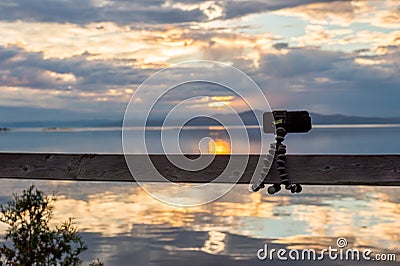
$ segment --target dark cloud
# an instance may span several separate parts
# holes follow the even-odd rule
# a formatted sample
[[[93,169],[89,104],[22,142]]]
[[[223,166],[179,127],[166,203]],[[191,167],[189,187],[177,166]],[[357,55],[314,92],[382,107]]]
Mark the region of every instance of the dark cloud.
[[[249,72],[266,94],[273,108],[296,109],[305,109],[313,112],[332,113],[339,113],[375,116],[399,116],[398,100],[400,96],[400,78],[398,74],[400,70],[398,62],[400,58],[400,47],[391,47],[386,55],[362,56],[352,53],[326,51],[315,48],[307,48],[289,49],[288,54],[272,55],[266,55],[261,59],[259,71]],[[355,59],[365,59],[382,63],[369,65],[357,63]]]
[[[278,50],[284,49],[288,48],[289,44],[287,43],[277,43],[273,45],[273,49],[274,48]]]
[[[353,51],[355,54],[361,54],[365,53],[370,52],[370,49],[368,48],[364,48],[362,49],[357,49]]]
[[[67,1],[55,0],[21,0],[15,1],[9,0],[5,0],[0,3],[0,19],[11,21],[18,20],[66,23],[85,24],[93,22],[108,21],[112,21],[121,24],[132,24],[137,23],[154,24],[190,22],[191,21],[203,21],[207,17],[198,9],[187,11],[176,8],[163,6],[164,1],[155,0],[151,1],[111,1],[103,6],[96,6],[93,1],[89,1],[71,0]]]
[[[234,1],[224,1],[223,4],[225,11],[225,17],[226,19],[244,16],[249,14],[280,10],[281,9],[295,7],[312,3],[319,2],[333,2],[328,0],[293,0],[271,1],[238,1],[232,0]],[[351,1],[343,0],[344,1],[350,2]]]
[[[107,21],[111,20],[119,24],[131,24],[135,23],[156,24],[170,24],[188,22],[196,21],[197,22],[205,21],[206,17],[203,12],[198,9],[190,10],[182,10],[175,8],[170,8],[157,6],[149,7],[136,7],[126,3],[126,7],[111,8],[108,10],[103,12],[103,18],[99,21]]]
[[[280,78],[284,77],[292,77],[300,75],[304,75],[313,72],[322,72],[332,68],[334,63],[343,60],[342,55],[338,52],[324,51],[317,49],[307,49],[293,49],[288,53],[284,55],[278,55],[272,54],[266,55],[260,60],[261,69],[266,75]]]
[[[11,86],[26,87],[42,89],[67,89],[69,85],[76,89],[86,91],[103,91],[108,89],[109,87],[138,85],[145,80],[152,70],[137,69],[127,66],[114,66],[111,61],[87,61],[84,55],[65,59],[44,59],[42,53],[27,52],[20,48],[16,47],[7,47],[9,48],[0,47],[0,86]],[[65,81],[56,76],[52,77],[48,71],[60,74],[73,74],[78,81],[74,82]]]
[[[280,8],[276,7],[267,1],[226,1],[228,2],[224,2],[225,16],[225,18],[233,18],[253,13],[265,12],[266,11],[271,11],[275,9],[279,9]]]
[[[0,49],[0,62],[7,60],[17,54],[17,51],[14,49]]]
[[[84,24],[93,22],[110,21],[123,25],[142,24],[168,24],[206,21],[208,18],[204,12],[198,8],[189,10],[185,10],[166,4],[166,1],[160,0],[152,0],[148,1],[142,0],[137,1],[121,0],[116,0],[104,2],[104,6],[100,4],[96,5],[94,1],[68,0],[70,1],[56,0],[2,0],[0,4],[0,20],[13,21],[17,20]],[[228,19],[240,17],[250,14],[276,10],[289,7],[294,7],[314,2],[322,2],[317,0],[294,0],[272,1],[253,1],[215,1],[215,4],[223,8],[223,14],[222,19]],[[194,4],[203,2],[205,1],[190,0],[192,1],[172,1],[167,3]]]

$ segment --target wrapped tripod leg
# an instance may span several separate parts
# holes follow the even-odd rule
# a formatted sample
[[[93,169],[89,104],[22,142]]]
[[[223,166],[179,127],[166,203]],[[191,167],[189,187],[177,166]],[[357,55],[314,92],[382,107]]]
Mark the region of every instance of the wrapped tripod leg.
[[[285,128],[285,124],[286,112],[283,112],[276,114],[275,118],[276,136],[276,149],[275,154],[277,157],[277,165],[278,165],[277,169],[281,180],[279,184],[274,184],[268,188],[268,194],[274,194],[281,190],[281,185],[284,185],[286,189],[291,191],[293,193],[299,193],[303,190],[300,184],[293,184],[289,176],[288,175],[286,161],[286,147],[283,143],[287,134],[287,132]]]
[[[303,133],[308,132],[311,128],[311,119],[307,111],[289,112],[285,110],[280,110],[278,111],[273,111],[271,116],[271,113],[265,113],[264,116],[263,127],[265,133],[275,133],[275,137],[276,143],[270,145],[269,154],[264,159],[265,168],[256,184],[252,184],[252,190],[257,191],[265,186],[267,175],[270,169],[268,167],[271,165],[274,155],[277,163],[277,168],[280,178],[280,183],[274,184],[268,188],[268,194],[274,194],[281,190],[281,185],[284,185],[287,190],[289,190],[293,193],[299,193],[303,190],[300,184],[293,184],[288,174],[287,170],[286,153],[287,149],[283,142],[287,133]],[[273,121],[270,121],[270,117],[273,117]]]

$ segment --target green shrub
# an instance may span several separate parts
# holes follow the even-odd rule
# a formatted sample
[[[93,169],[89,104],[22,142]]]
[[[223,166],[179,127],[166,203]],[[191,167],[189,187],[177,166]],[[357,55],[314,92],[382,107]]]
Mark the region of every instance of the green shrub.
[[[65,265],[72,266],[81,264],[80,254],[88,248],[82,240],[72,219],[71,218],[60,225],[52,229],[48,226],[51,219],[54,207],[51,203],[55,201],[54,192],[52,196],[44,196],[42,191],[38,190],[32,185],[28,190],[24,190],[21,196],[14,194],[14,199],[8,202],[5,206],[0,205],[0,221],[7,224],[9,227],[6,232],[5,240],[12,243],[11,248],[5,244],[0,248],[0,265]]]

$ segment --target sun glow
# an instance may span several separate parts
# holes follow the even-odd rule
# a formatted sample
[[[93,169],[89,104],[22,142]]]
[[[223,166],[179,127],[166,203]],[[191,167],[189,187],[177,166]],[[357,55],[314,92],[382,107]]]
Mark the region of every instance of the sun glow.
[[[230,145],[227,141],[220,139],[216,139],[214,140],[210,140],[208,144],[208,150],[210,154],[229,154],[231,151]]]

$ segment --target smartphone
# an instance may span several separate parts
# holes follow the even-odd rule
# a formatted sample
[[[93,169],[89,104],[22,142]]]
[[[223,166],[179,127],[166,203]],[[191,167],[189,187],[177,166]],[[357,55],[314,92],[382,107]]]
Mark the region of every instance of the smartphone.
[[[275,125],[279,124],[283,124],[283,126],[286,130],[287,133],[305,133],[311,130],[312,126],[311,117],[307,111],[292,111],[280,110],[276,110],[271,112],[265,112],[263,115],[263,129],[265,133],[275,133]]]

